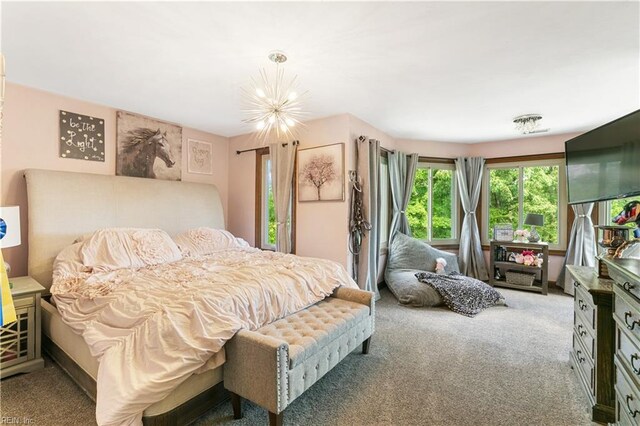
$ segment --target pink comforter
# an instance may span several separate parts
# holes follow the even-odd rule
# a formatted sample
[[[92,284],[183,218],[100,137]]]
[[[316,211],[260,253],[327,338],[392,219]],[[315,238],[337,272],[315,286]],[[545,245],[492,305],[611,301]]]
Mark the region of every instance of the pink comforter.
[[[220,251],[204,258],[181,260],[177,262],[134,270],[125,269],[109,272],[91,274],[83,273],[57,275],[51,290],[62,319],[84,338],[94,356],[99,359],[96,418],[99,425],[140,425],[143,410],[162,399],[193,373],[218,366],[224,361],[220,351],[226,342],[240,329],[256,329],[273,321],[300,310],[325,298],[338,286],[357,287],[344,268],[335,262],[262,251],[250,248],[238,248]]]

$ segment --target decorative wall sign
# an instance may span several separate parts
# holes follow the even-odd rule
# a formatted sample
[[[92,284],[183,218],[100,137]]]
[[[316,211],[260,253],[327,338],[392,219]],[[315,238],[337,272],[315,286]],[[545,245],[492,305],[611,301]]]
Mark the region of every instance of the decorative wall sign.
[[[300,150],[298,152],[298,200],[302,202],[307,201],[344,201],[344,180],[345,176],[344,157],[344,143],[334,144]]]
[[[156,120],[151,118],[121,111],[117,111],[117,139],[116,174],[119,175],[181,181],[182,135],[182,128],[176,125]]]
[[[188,139],[187,150],[188,148],[188,173],[212,174],[212,143],[208,142],[191,139]]]
[[[61,110],[59,113],[59,156],[63,158],[79,159],[105,162],[105,152],[104,121],[103,119]]]
[[[494,224],[494,240],[499,241],[505,241],[509,242],[513,241],[514,237],[514,232],[513,228],[511,224]]]

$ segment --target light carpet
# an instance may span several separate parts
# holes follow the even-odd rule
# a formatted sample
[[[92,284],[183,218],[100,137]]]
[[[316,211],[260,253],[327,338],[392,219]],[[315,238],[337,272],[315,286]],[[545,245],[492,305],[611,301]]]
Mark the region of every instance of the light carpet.
[[[499,288],[506,298],[509,307],[493,307],[470,319],[443,308],[417,309],[400,306],[386,288],[377,306],[376,327],[370,354],[364,356],[357,349],[291,405],[285,412],[285,425],[590,425],[587,409],[587,401],[569,364],[572,327],[572,299],[555,291],[547,296]],[[44,370],[5,379],[0,384],[0,415],[32,419],[34,425],[94,425],[94,403],[52,362],[48,359]],[[252,404],[244,402],[245,418],[233,421],[231,406],[228,402],[212,409],[194,424],[200,425],[227,424],[236,426],[269,424],[266,411]]]

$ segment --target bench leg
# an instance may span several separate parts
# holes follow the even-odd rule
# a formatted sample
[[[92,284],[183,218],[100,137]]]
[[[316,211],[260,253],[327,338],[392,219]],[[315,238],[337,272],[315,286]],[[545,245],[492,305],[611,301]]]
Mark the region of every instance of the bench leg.
[[[240,419],[243,417],[242,408],[242,399],[238,394],[231,392],[230,391],[231,400],[233,411],[234,419]]]
[[[362,353],[364,354],[368,354],[369,352],[371,337],[370,337],[362,342]]]
[[[283,416],[284,412],[277,414],[270,412],[269,413],[269,422],[270,426],[283,426]]]

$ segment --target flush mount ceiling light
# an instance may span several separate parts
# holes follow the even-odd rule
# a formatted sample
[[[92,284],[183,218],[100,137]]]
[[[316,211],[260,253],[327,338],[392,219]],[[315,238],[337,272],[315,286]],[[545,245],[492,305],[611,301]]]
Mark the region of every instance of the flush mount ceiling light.
[[[514,118],[513,122],[515,125],[516,130],[523,134],[529,134],[546,132],[550,129],[539,129],[540,125],[540,121],[543,117],[539,114],[526,114]]]
[[[242,122],[253,125],[258,133],[258,137],[265,142],[274,134],[278,140],[286,138],[294,138],[297,128],[301,126],[301,120],[304,114],[300,100],[306,93],[300,94],[296,92],[297,76],[288,81],[285,80],[284,71],[280,65],[287,61],[287,57],[282,51],[274,51],[269,54],[269,59],[276,64],[275,77],[271,80],[265,69],[260,69],[260,77],[252,80],[251,87],[243,89],[244,106],[243,111],[248,117]]]

